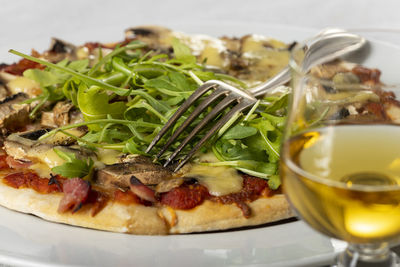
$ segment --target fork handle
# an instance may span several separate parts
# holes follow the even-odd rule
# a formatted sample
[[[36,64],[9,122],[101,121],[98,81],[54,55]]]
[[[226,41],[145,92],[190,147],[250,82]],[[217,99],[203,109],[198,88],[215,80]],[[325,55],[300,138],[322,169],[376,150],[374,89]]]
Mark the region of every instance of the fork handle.
[[[291,75],[289,67],[285,67],[284,69],[272,78],[261,84],[255,87],[248,90],[247,92],[248,92],[255,97],[257,97],[263,95],[269,91],[273,89],[290,81],[291,77]]]

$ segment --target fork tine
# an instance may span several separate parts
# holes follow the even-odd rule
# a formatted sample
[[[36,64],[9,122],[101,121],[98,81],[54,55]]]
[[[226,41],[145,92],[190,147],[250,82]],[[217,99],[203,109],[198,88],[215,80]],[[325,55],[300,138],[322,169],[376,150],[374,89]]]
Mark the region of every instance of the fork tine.
[[[146,153],[149,153],[151,150],[158,142],[161,138],[169,129],[179,118],[193,103],[195,101],[208,91],[214,88],[218,87],[218,85],[212,82],[208,81],[209,82],[206,82],[197,89],[196,90],[179,108],[168,121],[152,141],[146,150]]]
[[[185,157],[178,165],[173,172],[177,172],[193,155],[203,144],[213,136],[213,134],[217,132],[223,125],[229,121],[235,113],[240,112],[245,109],[251,106],[254,103],[246,102],[245,101],[240,103],[234,107],[215,124],[210,131],[207,132],[207,133],[195,146]]]
[[[190,125],[193,120],[208,106],[215,100],[229,92],[228,90],[218,89],[217,89],[200,103],[200,105],[196,107],[196,108],[182,124],[173,134],[168,140],[167,142],[156,156],[158,158],[162,155],[175,140],[183,131],[189,125]]]
[[[238,100],[235,96],[229,96],[229,95],[226,97],[214,107],[212,111],[203,118],[199,123],[185,139],[167,160],[164,165],[165,168],[180,152],[195,135],[212,119],[233,102]]]

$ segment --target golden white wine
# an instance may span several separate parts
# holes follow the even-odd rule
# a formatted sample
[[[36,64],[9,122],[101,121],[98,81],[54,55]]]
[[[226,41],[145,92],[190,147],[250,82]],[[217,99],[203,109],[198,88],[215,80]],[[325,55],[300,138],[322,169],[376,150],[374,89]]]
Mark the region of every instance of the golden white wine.
[[[324,128],[313,131],[305,132],[288,140],[283,147],[282,153],[284,153],[280,171],[283,178],[283,188],[290,201],[303,219],[316,229],[327,235],[354,243],[368,243],[394,240],[400,238],[400,125],[344,125]]]

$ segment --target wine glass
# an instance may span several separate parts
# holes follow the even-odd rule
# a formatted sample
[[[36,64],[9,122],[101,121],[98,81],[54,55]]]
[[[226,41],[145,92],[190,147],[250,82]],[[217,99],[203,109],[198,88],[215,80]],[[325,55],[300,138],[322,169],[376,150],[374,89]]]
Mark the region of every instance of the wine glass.
[[[337,266],[400,266],[398,256],[390,251],[390,247],[400,242],[400,85],[395,83],[400,75],[400,53],[398,48],[373,40],[368,47],[355,55],[326,64],[314,66],[309,72],[304,70],[304,47],[301,43],[293,49],[290,64],[292,72],[292,94],[287,123],[282,146],[280,171],[283,183],[283,190],[298,216],[316,230],[328,236],[348,242],[348,248],[337,257]]]

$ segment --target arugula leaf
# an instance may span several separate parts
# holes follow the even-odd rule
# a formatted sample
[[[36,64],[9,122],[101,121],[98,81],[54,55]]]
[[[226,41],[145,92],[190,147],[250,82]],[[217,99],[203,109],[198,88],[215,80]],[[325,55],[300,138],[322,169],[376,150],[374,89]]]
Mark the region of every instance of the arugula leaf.
[[[258,177],[267,179],[271,189],[277,189],[280,184],[280,179],[278,174],[278,166],[281,140],[283,128],[286,120],[286,116],[278,116],[274,113],[282,107],[277,104],[273,110],[268,106],[264,107],[264,110],[259,110],[264,106],[256,104],[246,117],[228,130],[224,132],[220,139],[215,142],[212,147],[214,154],[221,162],[211,163],[211,165],[221,165],[233,167],[242,172]],[[281,101],[284,97],[275,95],[272,104]]]
[[[75,153],[59,150],[61,149],[53,148],[54,151],[58,156],[67,162],[59,166],[54,167],[51,169],[54,173],[59,174],[64,177],[71,178],[79,177],[80,178],[87,177],[91,174],[94,164],[93,160],[90,158],[87,160],[78,159]]]
[[[145,82],[145,87],[154,89],[159,91],[164,94],[171,96],[180,96],[186,92],[183,92],[181,88],[178,87],[174,84],[166,77],[157,77],[159,78],[149,80]],[[187,92],[185,93],[189,95],[193,92],[191,91]]]
[[[192,70],[193,74],[197,76],[200,80],[204,81],[218,79],[215,73],[208,71]]]
[[[132,49],[136,49],[143,48],[147,46],[146,44],[139,41],[134,41],[122,47],[118,47],[112,51],[112,52],[101,58],[97,64],[89,71],[88,75],[90,76],[97,72],[101,67],[103,65],[109,60],[113,58],[115,56],[128,50]]]
[[[239,140],[226,140],[220,139],[215,143],[213,147],[215,150],[217,158],[218,158],[223,161],[248,160],[253,159],[253,155],[252,155],[247,146],[246,146]]]
[[[259,142],[259,145],[268,153],[270,162],[275,162],[279,161],[280,155],[280,148],[282,136],[282,133],[278,131],[278,129],[274,127],[270,121],[266,119],[260,119],[256,122],[251,122],[251,125],[259,130],[259,132],[262,142]],[[273,139],[271,138],[274,137]]]
[[[261,112],[260,115],[268,120],[273,126],[282,131],[285,125],[286,119],[286,117],[279,116],[275,116],[264,112]]]
[[[71,78],[65,82],[62,88],[62,91],[64,95],[67,99],[71,100],[74,106],[77,107],[78,107],[78,99],[77,99],[79,84],[80,84],[79,80],[74,79],[76,78]]]
[[[254,135],[257,133],[257,129],[252,127],[240,125],[239,123],[228,130],[222,137],[222,139],[243,139]]]
[[[194,91],[196,88],[197,90],[197,84],[190,79],[187,78],[184,74],[177,72],[170,72],[168,75],[168,77],[171,83],[175,85],[180,91]]]
[[[108,90],[112,91],[120,95],[125,95],[129,90],[123,88],[119,88],[103,82],[100,80],[94,78],[75,71],[71,69],[37,58],[19,52],[12,49],[8,52],[21,56],[32,61],[63,72],[70,74],[76,78],[81,80],[89,85],[96,85]]]
[[[184,63],[191,64],[195,64],[196,62],[196,58],[192,53],[190,48],[182,43],[179,39],[175,38],[172,41],[172,45],[174,53],[176,58]]]
[[[131,135],[128,130],[121,127],[117,127],[119,128],[114,128],[104,129],[101,131],[90,131],[81,138],[85,140],[92,143],[99,142],[101,137],[102,137],[102,141],[105,143],[113,143],[122,142],[130,138],[132,136]]]
[[[143,152],[145,148],[142,148],[137,144],[132,140],[134,139],[130,139],[128,142],[127,141],[123,150],[124,153],[138,154],[141,155],[147,155],[147,154]]]
[[[241,170],[246,173],[248,173],[251,171],[256,172],[259,174],[254,176],[260,176],[260,173],[263,177],[261,178],[268,178],[275,174],[277,170],[277,165],[272,163],[268,163],[254,160],[237,160],[235,161],[221,161],[213,163],[201,163],[202,165],[215,166],[228,166],[236,168]]]
[[[43,70],[37,69],[29,69],[24,71],[23,75],[28,78],[34,80],[40,84],[42,88],[65,82],[65,81],[72,76],[62,71],[54,69]],[[89,63],[88,59],[73,61],[69,63],[67,59],[61,61],[56,64],[57,66],[70,69],[81,73],[87,70],[87,68]]]
[[[269,96],[263,99],[269,102],[271,102],[271,104],[267,106],[267,107],[264,111],[265,113],[274,114],[278,113],[278,112],[283,110],[284,111],[280,113],[286,113],[286,109],[288,104],[288,100],[289,92],[288,90],[287,92],[280,95]]]
[[[165,75],[146,81],[144,85],[145,88],[152,89],[156,90],[166,95],[174,97],[182,97],[186,98],[190,96],[197,87],[197,84],[183,74],[178,72],[171,72],[167,74],[169,75]]]
[[[83,84],[80,84],[78,91],[78,105],[82,113],[87,121],[107,118],[108,115],[114,118],[122,118],[123,114],[127,107],[125,102],[120,101],[109,103],[110,97],[102,88],[95,86],[87,87]]]
[[[87,71],[89,64],[89,60],[87,59],[81,59],[83,60],[79,60],[71,61],[67,66],[67,67],[78,72],[82,73]]]
[[[59,77],[51,73],[52,72],[45,71],[38,69],[29,69],[25,71],[24,70],[23,76],[33,80],[39,83],[42,88],[56,84],[63,81]]]
[[[273,175],[269,177],[268,182],[269,187],[273,190],[274,190],[278,189],[281,184],[281,181],[279,175]]]

